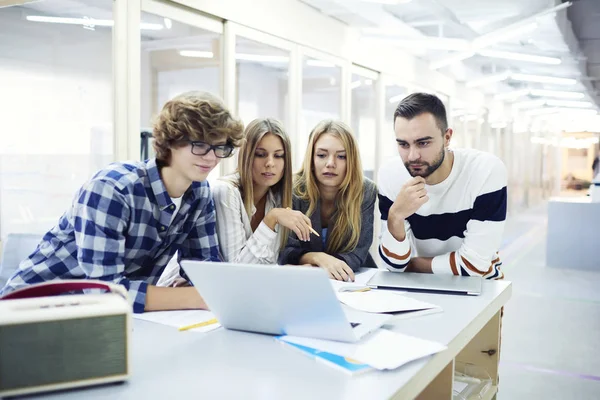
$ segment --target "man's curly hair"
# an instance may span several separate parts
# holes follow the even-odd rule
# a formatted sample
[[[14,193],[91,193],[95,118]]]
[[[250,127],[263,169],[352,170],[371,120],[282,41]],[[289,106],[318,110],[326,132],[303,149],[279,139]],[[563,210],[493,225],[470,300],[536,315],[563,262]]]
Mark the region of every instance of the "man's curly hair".
[[[211,144],[222,139],[226,139],[228,144],[239,147],[243,138],[244,127],[242,122],[231,114],[220,98],[207,92],[197,91],[191,91],[177,96],[166,103],[155,120],[153,131],[153,145],[157,160],[165,164],[170,163],[171,149],[185,145],[185,141],[203,141]]]

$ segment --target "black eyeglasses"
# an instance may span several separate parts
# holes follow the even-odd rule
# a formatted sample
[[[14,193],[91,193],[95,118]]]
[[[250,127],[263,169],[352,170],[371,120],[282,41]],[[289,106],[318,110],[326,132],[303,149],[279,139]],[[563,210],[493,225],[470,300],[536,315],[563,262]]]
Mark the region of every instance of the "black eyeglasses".
[[[204,142],[198,141],[188,141],[191,145],[191,151],[193,155],[203,156],[207,154],[212,150],[214,150],[215,156],[219,158],[227,158],[231,156],[233,152],[234,148],[231,144],[216,145],[212,145]]]

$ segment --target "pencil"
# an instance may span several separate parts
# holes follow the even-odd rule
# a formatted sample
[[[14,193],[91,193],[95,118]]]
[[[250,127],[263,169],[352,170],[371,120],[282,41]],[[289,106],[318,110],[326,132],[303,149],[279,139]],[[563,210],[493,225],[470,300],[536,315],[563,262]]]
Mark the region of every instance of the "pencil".
[[[318,237],[320,237],[319,233],[316,231],[311,227],[309,227],[310,231]],[[286,207],[286,209],[291,210],[291,208],[290,207]]]
[[[215,318],[202,322],[190,325],[184,326],[179,328],[179,331],[184,331],[192,329],[209,325],[213,324],[218,323],[217,319]]]

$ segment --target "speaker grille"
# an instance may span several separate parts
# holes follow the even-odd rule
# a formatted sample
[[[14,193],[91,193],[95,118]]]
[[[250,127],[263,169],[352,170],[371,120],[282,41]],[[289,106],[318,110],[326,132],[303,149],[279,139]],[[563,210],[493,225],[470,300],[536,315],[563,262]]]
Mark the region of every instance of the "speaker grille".
[[[17,325],[0,326],[0,391],[103,377],[126,374],[127,370],[126,315],[116,315],[81,319],[54,321]]]

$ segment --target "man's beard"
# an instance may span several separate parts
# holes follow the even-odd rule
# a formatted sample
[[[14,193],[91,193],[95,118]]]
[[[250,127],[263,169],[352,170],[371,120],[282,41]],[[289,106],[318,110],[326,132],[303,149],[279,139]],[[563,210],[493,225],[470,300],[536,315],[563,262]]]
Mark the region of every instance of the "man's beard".
[[[445,156],[445,149],[442,145],[442,148],[438,156],[431,164],[423,161],[410,163],[411,162],[405,162],[404,164],[410,175],[414,177],[419,176],[426,178],[438,169],[442,164],[444,160]],[[410,168],[411,165],[422,167],[417,171],[415,171]]]

